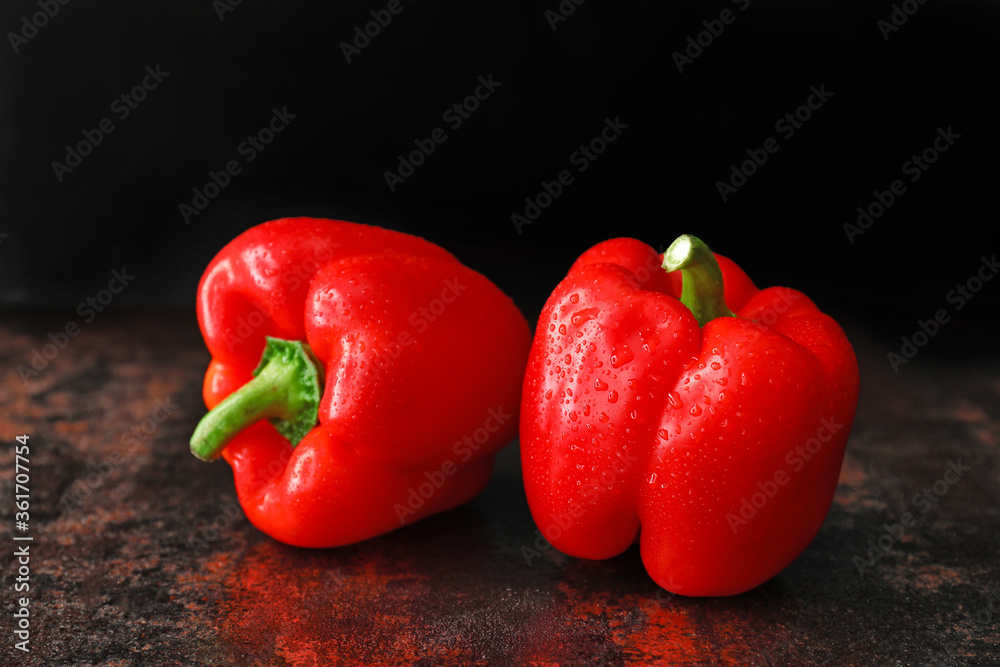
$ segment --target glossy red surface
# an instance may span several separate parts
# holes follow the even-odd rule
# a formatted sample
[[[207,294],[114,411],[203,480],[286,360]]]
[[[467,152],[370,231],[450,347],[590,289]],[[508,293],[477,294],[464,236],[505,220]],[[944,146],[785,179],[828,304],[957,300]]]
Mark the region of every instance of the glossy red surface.
[[[758,290],[735,262],[720,260],[728,304],[739,317],[718,317],[701,327],[679,297],[679,275],[662,276],[659,253],[634,239],[612,239],[585,252],[548,299],[539,320],[525,378],[520,432],[526,491],[535,521],[553,546],[573,556],[601,559],[620,554],[638,539],[644,563],[655,581],[670,592],[693,596],[741,594],[776,575],[806,548],[824,522],[833,497],[858,396],[858,371],[854,353],[841,328],[800,292],[785,288]]]
[[[204,382],[205,401],[210,408],[251,380],[268,336],[307,342],[324,367],[326,379],[317,426],[293,449],[268,423],[259,422],[236,437],[222,454],[233,468],[239,501],[251,522],[272,537],[289,544],[312,547],[340,546],[363,540],[468,501],[485,486],[492,470],[492,455],[516,434],[520,387],[530,339],[528,324],[514,303],[487,278],[465,266],[445,250],[421,238],[381,228],[340,221],[299,218],[267,222],[247,230],[221,249],[206,269],[198,290],[198,322],[213,358]]]

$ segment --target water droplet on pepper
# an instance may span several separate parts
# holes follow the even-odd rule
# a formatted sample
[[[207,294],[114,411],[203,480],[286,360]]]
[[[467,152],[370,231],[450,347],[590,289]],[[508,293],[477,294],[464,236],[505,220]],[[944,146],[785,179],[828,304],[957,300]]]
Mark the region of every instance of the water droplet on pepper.
[[[587,308],[576,312],[571,316],[571,321],[574,326],[580,326],[591,319],[593,319],[600,311],[596,308]]]
[[[619,368],[630,361],[634,358],[634,354],[627,345],[623,345],[617,346],[612,350],[612,352],[610,360],[613,368]]]

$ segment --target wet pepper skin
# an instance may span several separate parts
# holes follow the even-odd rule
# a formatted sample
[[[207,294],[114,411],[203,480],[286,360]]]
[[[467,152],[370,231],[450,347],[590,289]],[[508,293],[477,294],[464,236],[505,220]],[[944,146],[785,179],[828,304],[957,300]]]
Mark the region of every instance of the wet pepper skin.
[[[513,302],[495,285],[438,246],[420,238],[382,228],[340,221],[301,218],[277,220],[253,227],[229,243],[208,266],[198,288],[197,317],[212,359],[204,381],[203,398],[210,409],[251,380],[268,336],[307,342],[325,370],[325,386],[319,408],[319,423],[293,448],[268,421],[258,421],[231,440],[222,455],[232,468],[240,502],[251,523],[281,542],[304,547],[327,547],[357,542],[466,502],[484,487],[491,473],[494,453],[515,436],[521,382],[530,342],[530,328]],[[423,485],[424,497],[409,495]]]
[[[757,289],[736,263],[715,254],[724,278],[725,303],[739,317],[718,317],[701,327],[679,298],[681,274],[659,269],[662,256],[638,240],[621,238],[603,242],[581,255],[543,307],[528,363],[522,396],[521,447],[526,493],[535,522],[554,547],[570,555],[601,560],[623,552],[638,539],[643,562],[651,577],[667,591],[690,596],[718,596],[742,593],[775,576],[800,554],[819,531],[833,498],[858,395],[858,369],[853,350],[840,327],[800,292],[784,288]]]

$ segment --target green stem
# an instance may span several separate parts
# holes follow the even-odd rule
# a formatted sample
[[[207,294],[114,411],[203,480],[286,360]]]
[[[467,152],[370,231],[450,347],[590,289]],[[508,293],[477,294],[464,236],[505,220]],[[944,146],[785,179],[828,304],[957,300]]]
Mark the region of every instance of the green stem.
[[[211,410],[198,424],[190,442],[191,452],[200,459],[208,461],[218,458],[226,445],[242,431],[262,419],[269,419],[281,434],[289,440],[293,447],[317,424],[323,381],[323,368],[303,342],[267,337],[260,364],[254,372],[254,379],[230,395]]]
[[[668,271],[680,270],[682,274],[682,287],[681,302],[690,309],[701,327],[716,317],[736,316],[725,304],[723,279],[721,270],[716,259],[706,244],[695,236],[686,234],[677,238],[665,252],[662,267]]]

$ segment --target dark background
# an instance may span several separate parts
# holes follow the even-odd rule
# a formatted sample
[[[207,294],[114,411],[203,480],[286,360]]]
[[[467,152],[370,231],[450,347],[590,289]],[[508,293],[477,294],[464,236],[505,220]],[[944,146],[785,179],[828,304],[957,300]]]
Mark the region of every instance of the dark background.
[[[64,5],[14,54],[10,33],[24,31],[23,18],[41,12],[38,2],[5,2],[0,18],[0,198],[0,304],[7,312],[51,307],[73,319],[76,304],[106,286],[112,269],[124,267],[137,277],[108,309],[193,309],[197,279],[212,255],[241,230],[277,217],[309,215],[377,224],[418,234],[442,245],[507,290],[531,321],[575,257],[604,238],[628,235],[662,249],[679,233],[692,232],[743,265],[760,286],[783,284],[802,289],[848,326],[869,325],[888,352],[938,308],[952,308],[945,295],[997,250],[995,75],[1000,48],[998,11],[987,3],[929,1],[885,40],[877,23],[894,12],[889,2],[751,2],[744,12],[737,3],[584,2],[553,30],[545,14],[560,3],[402,1],[403,10],[347,64],[341,48],[386,2],[245,2],[222,14],[211,2],[74,1]],[[598,135],[607,116],[629,127],[533,224],[517,233],[510,217],[565,168],[572,152]],[[1000,285],[989,282],[932,342],[928,356],[971,349],[969,337],[987,339]],[[177,208],[231,159],[241,160],[244,170],[187,226]],[[878,221],[851,245],[842,226],[898,178],[908,189]],[[770,136],[781,148],[725,203],[715,185]],[[383,175],[438,126],[450,137],[392,193]],[[108,116],[116,128],[60,184],[51,166]],[[900,166],[932,143],[940,126],[962,136],[916,183],[909,183]],[[296,117],[251,164],[243,163],[236,146],[268,123],[275,106]],[[503,84],[455,131],[442,121],[442,112],[474,91],[480,74]],[[726,8],[736,19],[680,73],[672,57]],[[123,121],[114,116],[110,105],[158,65],[170,75]],[[834,93],[790,139],[775,131],[775,122],[805,102],[813,85]]]

